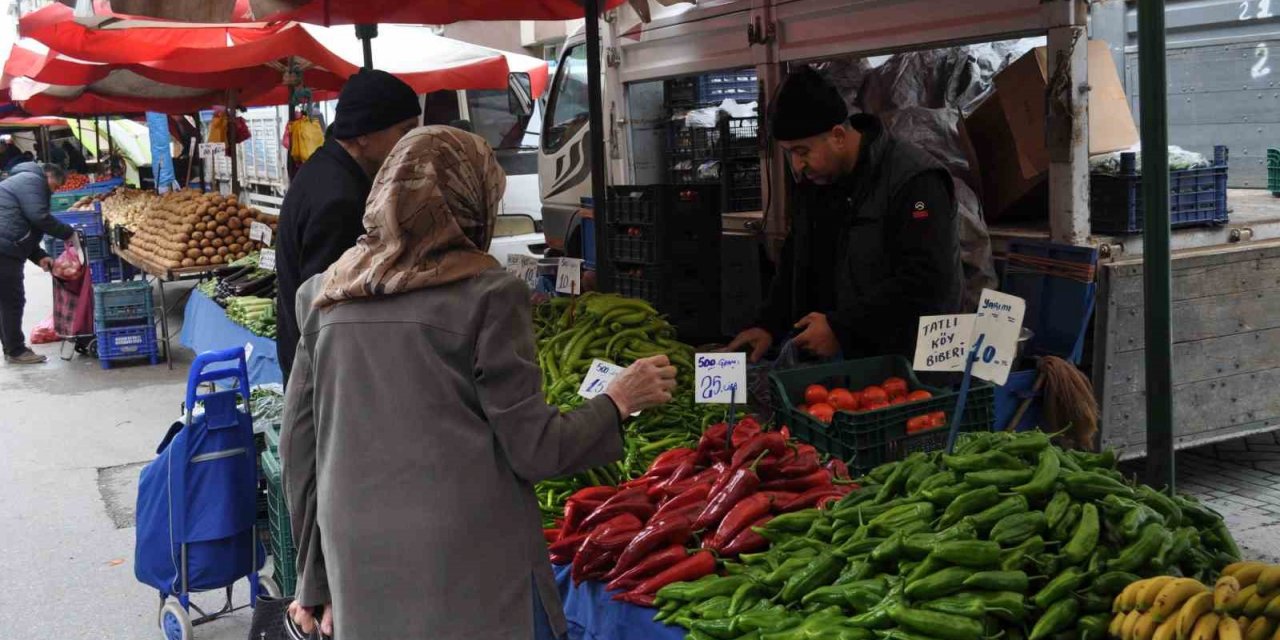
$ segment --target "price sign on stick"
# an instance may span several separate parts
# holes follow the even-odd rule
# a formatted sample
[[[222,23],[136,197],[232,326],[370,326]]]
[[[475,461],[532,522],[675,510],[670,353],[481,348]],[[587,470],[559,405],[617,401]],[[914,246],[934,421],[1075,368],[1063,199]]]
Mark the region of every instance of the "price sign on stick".
[[[276,251],[272,249],[262,249],[260,253],[259,264],[260,269],[275,271],[276,267]]]
[[[720,404],[743,403],[747,402],[746,365],[746,353],[697,353],[696,357],[695,376],[695,402],[702,404]]]
[[[973,331],[975,314],[957,314],[956,315],[924,316],[920,317],[914,363],[915,371],[931,371],[954,372],[963,371],[970,338]]]
[[[251,240],[261,242],[264,246],[268,246],[272,244],[272,232],[270,226],[258,221],[253,221],[250,226],[249,236]]]
[[[974,360],[972,370],[972,375],[999,385],[1005,384],[1016,357],[1017,343],[1022,327],[1026,304],[1024,300],[1012,295],[987,289],[983,291],[975,318],[973,331],[969,343]]]
[[[575,258],[560,258],[557,272],[556,287],[556,292],[577,295],[581,293],[581,268],[583,260]]]
[[[225,143],[200,143],[198,147],[198,154],[200,158],[205,159],[213,158],[219,155],[225,155]]]
[[[508,256],[507,270],[519,279],[525,282],[531,289],[536,287],[538,274],[538,260],[530,256],[512,254]]]
[[[588,399],[594,398],[605,392],[613,380],[624,371],[623,367],[596,358],[591,364],[587,374],[577,393],[582,397]]]

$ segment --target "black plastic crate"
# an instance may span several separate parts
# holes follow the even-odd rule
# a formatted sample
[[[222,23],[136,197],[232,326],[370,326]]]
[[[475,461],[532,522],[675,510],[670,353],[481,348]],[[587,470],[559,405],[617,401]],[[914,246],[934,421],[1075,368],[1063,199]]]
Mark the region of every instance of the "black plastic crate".
[[[1169,172],[1171,224],[1172,228],[1226,224],[1229,220],[1227,201],[1228,148],[1220,145],[1214,148],[1214,164],[1210,167]],[[1142,187],[1142,176],[1138,174],[1135,153],[1123,153],[1121,157],[1120,175],[1091,174],[1091,224],[1094,232],[1123,234],[1143,232],[1144,226]]]
[[[945,447],[948,427],[944,426],[908,435],[906,431],[907,421],[917,416],[941,410],[950,421],[959,397],[958,392],[921,384],[906,359],[898,355],[870,358],[771,372],[772,402],[776,419],[789,426],[796,436],[826,453],[846,461],[854,473],[863,474],[883,463],[898,460],[915,451],[933,451]],[[873,411],[837,411],[831,424],[823,424],[798,408],[806,388],[813,383],[858,390],[896,376],[906,380],[911,390],[924,389],[934,395],[930,399],[896,405]],[[994,387],[987,383],[974,379],[960,425],[960,432],[991,430],[994,421]]]
[[[754,69],[737,70],[705,74],[700,79],[698,89],[699,101],[704,104],[718,104],[727,98],[740,102],[758,101],[759,87],[757,76]]]

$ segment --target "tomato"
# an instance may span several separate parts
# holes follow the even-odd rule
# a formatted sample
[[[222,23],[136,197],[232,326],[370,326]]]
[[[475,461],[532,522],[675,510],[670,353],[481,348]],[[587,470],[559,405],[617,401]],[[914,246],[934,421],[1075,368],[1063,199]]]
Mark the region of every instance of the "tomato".
[[[887,403],[889,399],[889,394],[882,388],[874,385],[866,388],[861,392],[861,404],[865,406],[881,402]]]
[[[905,379],[898,377],[890,377],[883,382],[882,387],[889,396],[903,395],[904,397],[908,392],[908,386]]]
[[[811,405],[821,403],[826,403],[829,395],[828,389],[821,385],[814,384],[807,387],[804,396],[806,403]]]
[[[907,422],[907,434],[913,434],[933,428],[933,424],[930,415],[926,414],[910,418]]]
[[[824,403],[817,403],[809,406],[809,414],[821,422],[826,423],[830,423],[833,419],[835,410],[831,405]]]
[[[809,405],[807,404],[802,404],[797,407],[797,408],[800,412],[804,413],[808,413],[809,411]]]
[[[931,399],[932,395],[929,391],[923,390],[916,390],[910,392],[906,397],[907,402],[913,402]]]
[[[890,400],[890,405],[896,405],[905,404],[908,402],[905,395],[893,395]]]
[[[947,417],[943,411],[936,411],[928,414],[927,415],[930,419],[933,426],[938,427],[947,426]]]
[[[865,411],[873,411],[882,409],[887,408],[891,406],[887,401],[883,401],[874,402],[862,405],[862,409]]]
[[[859,404],[855,396],[849,391],[845,389],[833,389],[828,396],[828,402],[838,410],[849,411],[857,411]]]

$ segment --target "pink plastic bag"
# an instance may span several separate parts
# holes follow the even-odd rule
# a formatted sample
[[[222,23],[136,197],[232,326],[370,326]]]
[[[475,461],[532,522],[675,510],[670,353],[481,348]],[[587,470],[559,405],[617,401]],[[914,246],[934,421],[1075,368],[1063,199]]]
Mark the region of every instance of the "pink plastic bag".
[[[58,342],[60,339],[55,329],[53,316],[51,315],[35,327],[31,335],[30,340],[31,344],[46,344]]]
[[[54,261],[51,272],[57,278],[70,282],[79,280],[85,267],[77,246],[71,242],[67,242],[63,252]]]

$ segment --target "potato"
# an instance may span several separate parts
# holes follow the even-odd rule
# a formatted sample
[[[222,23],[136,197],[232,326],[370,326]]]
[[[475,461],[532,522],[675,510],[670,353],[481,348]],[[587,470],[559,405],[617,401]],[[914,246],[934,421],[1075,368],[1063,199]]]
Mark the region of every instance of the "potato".
[[[215,255],[210,258],[210,264],[217,265],[223,264],[225,260],[223,255]]]
[[[201,239],[199,242],[199,247],[203,248],[212,246],[211,240],[205,239]]]
[[[217,236],[216,232],[213,230],[207,230],[203,232],[205,238],[210,240]]]
[[[229,231],[229,227],[225,225],[220,225],[215,229],[215,233],[219,236],[224,236],[228,235]]]
[[[196,260],[196,266],[205,266],[209,264],[209,258],[202,256]]]
[[[236,254],[240,253],[241,249],[241,244],[237,243],[233,243],[228,245],[229,253]]]
[[[195,260],[192,258],[186,258],[181,261],[181,267],[190,267],[195,266]]]
[[[242,223],[240,217],[230,217],[227,221],[227,225],[229,229],[233,230],[237,230],[242,227]]]
[[[206,214],[201,217],[201,221],[205,223],[206,227],[215,226],[215,214]]]
[[[230,215],[224,211],[216,214],[215,217],[215,221],[220,225],[224,223],[229,219]]]
[[[222,238],[214,238],[211,242],[211,246],[215,248],[224,247],[224,242]]]
[[[190,258],[194,258],[198,257],[203,254],[200,249],[196,248],[191,248],[187,250],[185,255]]]
[[[227,256],[230,252],[228,247],[224,246],[219,246],[216,251],[218,256]]]
[[[182,232],[177,235],[176,239],[180,242],[186,242],[190,241],[191,237],[190,232]]]
[[[204,256],[212,256],[216,254],[216,250],[212,247],[204,247],[201,251]]]
[[[202,232],[206,230],[207,225],[203,222],[199,222],[194,225],[194,232]]]

